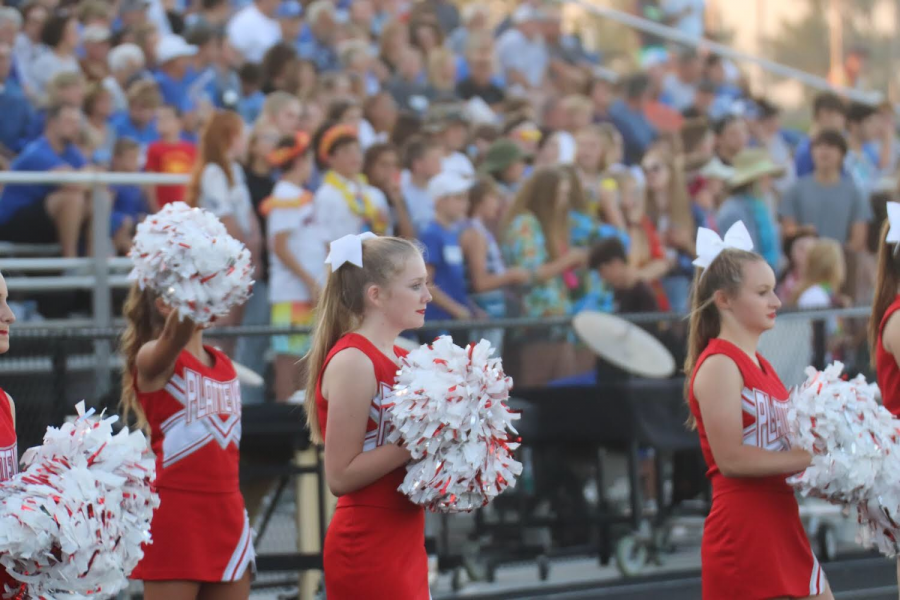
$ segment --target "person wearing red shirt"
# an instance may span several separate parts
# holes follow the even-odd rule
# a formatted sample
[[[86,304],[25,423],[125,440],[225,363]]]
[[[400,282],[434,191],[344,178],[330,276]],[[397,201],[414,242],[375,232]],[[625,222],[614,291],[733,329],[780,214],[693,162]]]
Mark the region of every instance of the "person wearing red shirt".
[[[147,149],[145,169],[148,172],[170,174],[187,174],[192,171],[196,157],[196,149],[195,145],[182,139],[182,128],[180,116],[176,108],[165,104],[157,110],[157,130],[161,139],[150,144]],[[151,188],[149,195],[151,211],[156,212],[169,203],[184,200],[185,185],[159,185]]]

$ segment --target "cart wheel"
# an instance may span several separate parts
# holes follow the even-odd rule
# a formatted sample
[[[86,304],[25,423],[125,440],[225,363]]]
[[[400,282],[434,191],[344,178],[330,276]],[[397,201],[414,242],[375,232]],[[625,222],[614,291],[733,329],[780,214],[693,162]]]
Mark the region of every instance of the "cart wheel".
[[[453,573],[451,579],[451,587],[454,592],[457,592],[461,590],[463,586],[462,568],[458,567],[453,570]]]
[[[628,577],[638,576],[646,564],[648,556],[648,550],[646,544],[639,540],[633,535],[622,537],[617,543],[615,552],[616,564],[623,576]]]
[[[823,524],[818,528],[816,535],[820,560],[823,562],[829,562],[835,559],[837,552],[837,540],[835,530],[831,525]]]
[[[541,581],[545,581],[548,579],[550,571],[550,563],[549,559],[545,556],[539,556],[536,560],[538,568],[539,577]]]

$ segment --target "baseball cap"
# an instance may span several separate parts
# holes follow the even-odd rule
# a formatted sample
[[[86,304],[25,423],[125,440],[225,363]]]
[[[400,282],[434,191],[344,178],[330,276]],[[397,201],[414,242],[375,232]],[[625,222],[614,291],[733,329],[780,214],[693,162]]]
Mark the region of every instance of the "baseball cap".
[[[432,200],[436,201],[441,198],[466,192],[475,184],[473,180],[458,173],[451,171],[443,171],[429,180],[427,188],[428,193]]]
[[[276,17],[280,19],[300,18],[303,13],[302,5],[296,0],[286,0],[281,2],[276,12]]]
[[[187,43],[181,36],[175,35],[166,35],[161,39],[156,48],[156,59],[159,64],[163,64],[169,61],[182,57],[187,57],[196,55],[198,48]]]

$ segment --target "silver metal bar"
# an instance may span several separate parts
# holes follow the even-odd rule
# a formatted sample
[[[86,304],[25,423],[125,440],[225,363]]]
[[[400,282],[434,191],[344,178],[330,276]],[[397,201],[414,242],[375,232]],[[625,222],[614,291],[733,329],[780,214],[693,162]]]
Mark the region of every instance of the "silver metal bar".
[[[89,290],[95,287],[96,281],[93,275],[84,276],[38,277],[12,277],[6,279],[7,286],[10,291],[35,292],[62,292],[74,290]],[[120,289],[129,287],[130,283],[126,275],[110,275],[108,279],[110,288]]]
[[[72,269],[87,269],[95,267],[95,258],[75,258],[49,257],[47,258],[14,258],[0,259],[0,269],[5,272],[15,271],[26,272],[39,272]],[[108,270],[126,270],[132,268],[132,261],[126,257],[112,257],[105,262]]]
[[[1,171],[0,176],[0,184],[23,184],[34,183],[57,184],[108,185],[126,184],[137,185],[183,185],[189,183],[190,175],[175,174],[136,173],[118,172],[65,172],[15,171]]]
[[[109,231],[111,200],[109,190],[95,182],[90,189],[92,208],[92,220],[91,233],[93,241],[93,272],[94,284],[92,298],[93,316],[96,327],[108,327],[111,322],[111,305],[110,276],[107,262],[113,251]],[[109,391],[110,381],[109,359],[110,355],[110,342],[105,339],[95,339],[94,346],[96,360],[95,371],[95,397],[102,397]]]
[[[876,104],[884,98],[880,92],[867,92],[833,85],[826,79],[780,63],[739,51],[719,43],[685,34],[675,28],[663,25],[605,6],[590,3],[584,0],[554,0],[561,5],[575,5],[594,15],[611,20],[646,33],[650,33],[681,44],[697,48],[707,49],[720,56],[742,62],[754,64],[769,72],[798,82],[815,89],[823,91],[832,91],[858,102],[869,104]]]

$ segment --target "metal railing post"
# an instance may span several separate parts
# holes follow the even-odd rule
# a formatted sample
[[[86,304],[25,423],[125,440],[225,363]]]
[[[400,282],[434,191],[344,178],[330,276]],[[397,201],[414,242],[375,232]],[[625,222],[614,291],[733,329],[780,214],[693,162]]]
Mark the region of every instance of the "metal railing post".
[[[111,242],[109,231],[110,223],[110,199],[105,187],[95,181],[91,185],[90,191],[92,206],[92,215],[91,232],[93,243],[93,267],[95,282],[92,294],[93,315],[95,326],[99,328],[108,328],[112,322],[109,271],[107,262],[112,253]],[[109,392],[110,382],[110,342],[106,339],[96,339],[93,343],[96,360],[95,369],[95,398],[102,398]]]

